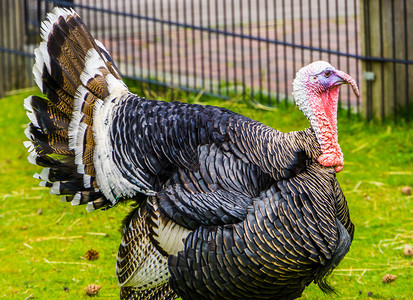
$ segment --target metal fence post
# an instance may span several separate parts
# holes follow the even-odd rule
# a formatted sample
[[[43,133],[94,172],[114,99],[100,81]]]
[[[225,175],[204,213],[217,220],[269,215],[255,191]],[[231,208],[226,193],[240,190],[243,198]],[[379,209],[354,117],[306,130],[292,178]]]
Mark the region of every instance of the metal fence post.
[[[0,6],[0,48],[11,50],[9,51],[0,51],[0,69],[3,74],[0,84],[0,97],[4,95],[4,93],[12,89],[20,88],[26,86],[27,77],[23,71],[25,58],[17,54],[24,51],[25,39],[25,35],[24,31],[25,27],[24,12],[24,0],[2,0]]]
[[[361,0],[362,55],[366,57],[377,57],[398,60],[413,60],[413,32],[407,28],[413,28],[413,2],[408,0]],[[387,62],[364,59],[362,63],[363,81],[363,112],[368,120],[373,118],[384,120],[393,118],[396,123],[401,115],[408,120],[411,114],[413,94],[413,66],[406,63]]]

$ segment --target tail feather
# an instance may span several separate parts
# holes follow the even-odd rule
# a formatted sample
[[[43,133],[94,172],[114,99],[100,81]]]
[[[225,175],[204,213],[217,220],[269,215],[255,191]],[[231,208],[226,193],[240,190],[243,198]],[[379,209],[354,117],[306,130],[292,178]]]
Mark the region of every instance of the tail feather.
[[[64,90],[60,87],[56,80],[51,76],[44,67],[44,73],[40,79],[41,81],[40,86],[37,82],[38,81],[36,73],[33,70],[35,80],[39,87],[42,91],[58,110],[69,118],[71,116],[73,109],[73,96],[69,94]],[[34,70],[36,66],[36,63],[33,69]]]
[[[74,178],[74,168],[70,168],[67,165],[65,169],[59,169],[55,167],[48,168],[44,168],[41,172],[42,173],[35,173],[33,177],[45,181],[50,182],[54,182],[68,180]]]
[[[37,152],[40,155],[52,154],[63,155],[71,155],[71,152],[68,147],[67,143],[67,139],[57,134],[45,134],[38,130],[33,126],[29,128],[28,134],[26,131],[26,135],[29,135],[29,138],[33,139],[33,142]]]
[[[28,117],[35,127],[40,129],[45,134],[56,134],[64,138],[68,139],[68,129],[70,120],[67,116],[54,106],[47,99],[43,99],[36,96],[32,96],[24,100],[25,101],[24,105],[26,109]],[[32,112],[35,111],[36,113]]]
[[[55,8],[41,25],[41,44],[35,51],[35,61],[33,72],[35,81],[47,98],[32,96],[26,99],[24,103],[30,122],[25,132],[30,142],[23,143],[29,150],[29,161],[46,169],[33,177],[43,180],[40,184],[50,188],[50,193],[64,195],[63,201],[70,201],[72,205],[87,204],[87,209],[91,210],[114,205],[117,201],[107,180],[105,170],[97,161],[99,156],[109,157],[110,150],[107,146],[107,129],[101,119],[109,114],[111,105],[105,105],[107,101],[118,98],[127,93],[128,89],[123,83],[119,72],[105,47],[93,38],[86,26],[73,9]],[[99,149],[99,153],[95,154],[98,142],[102,145]],[[96,168],[105,171],[97,174]],[[97,119],[99,124],[95,125]]]

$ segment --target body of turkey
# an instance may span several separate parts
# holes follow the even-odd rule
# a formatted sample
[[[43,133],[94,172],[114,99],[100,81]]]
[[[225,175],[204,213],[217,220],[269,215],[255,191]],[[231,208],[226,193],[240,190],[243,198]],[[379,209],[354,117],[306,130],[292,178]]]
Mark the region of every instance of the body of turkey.
[[[293,84],[295,101],[312,125],[303,131],[285,133],[223,108],[193,104],[148,100],[130,93],[106,48],[92,37],[85,24],[74,10],[55,8],[43,23],[41,29],[42,42],[35,52],[34,79],[46,97],[31,96],[24,101],[30,123],[26,130],[29,161],[44,168],[34,176],[42,180],[40,184],[73,205],[85,205],[88,211],[115,207],[119,202],[130,201],[135,206],[126,218],[116,264],[121,299],[285,299],[296,299],[310,283],[315,282],[325,292],[333,291],[325,279],[349,250],[354,230],[345,198],[336,177],[344,163],[337,136],[337,103],[340,84],[350,84],[357,95],[358,91],[354,78],[322,61],[315,62],[299,70]]]

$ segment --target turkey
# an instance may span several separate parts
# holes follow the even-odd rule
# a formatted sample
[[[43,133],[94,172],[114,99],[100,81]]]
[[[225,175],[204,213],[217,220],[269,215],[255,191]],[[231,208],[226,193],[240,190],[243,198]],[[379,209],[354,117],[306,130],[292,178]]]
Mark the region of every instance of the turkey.
[[[293,95],[297,105],[309,119],[311,127],[303,131],[284,133],[223,108],[185,103],[147,100],[129,92],[108,52],[103,45],[92,37],[86,26],[74,10],[55,8],[41,25],[41,45],[35,50],[34,79],[46,97],[30,96],[24,102],[30,122],[25,132],[30,141],[24,143],[29,152],[28,161],[44,168],[33,177],[41,179],[40,184],[73,205],[86,205],[86,210],[109,209],[124,201],[133,202],[133,209],[124,221],[122,238],[117,257],[116,269],[121,299],[281,299],[294,299],[301,295],[306,286],[313,282],[326,292],[333,291],[325,278],[339,263],[348,251],[353,238],[354,226],[350,220],[348,206],[335,174],[343,168],[343,156],[337,138],[337,104],[340,84],[350,84],[357,96],[358,89],[354,79],[323,61],[315,62],[299,70],[293,83]]]

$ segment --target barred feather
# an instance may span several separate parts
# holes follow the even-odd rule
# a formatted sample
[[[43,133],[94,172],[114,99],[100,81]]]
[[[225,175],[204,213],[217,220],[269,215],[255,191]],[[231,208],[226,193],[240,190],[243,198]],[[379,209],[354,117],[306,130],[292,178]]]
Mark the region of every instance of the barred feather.
[[[121,287],[132,287],[137,290],[143,290],[155,288],[160,285],[167,284],[169,276],[167,266],[167,259],[153,244],[149,236],[150,228],[148,221],[149,215],[145,206],[140,206],[132,213],[132,217],[130,223],[126,225],[123,234],[117,257],[116,274],[117,272],[118,282]]]
[[[122,287],[120,294],[120,299],[131,300],[171,300],[179,298],[170,288],[168,284],[164,284],[155,288],[143,290],[139,290],[132,287]]]

